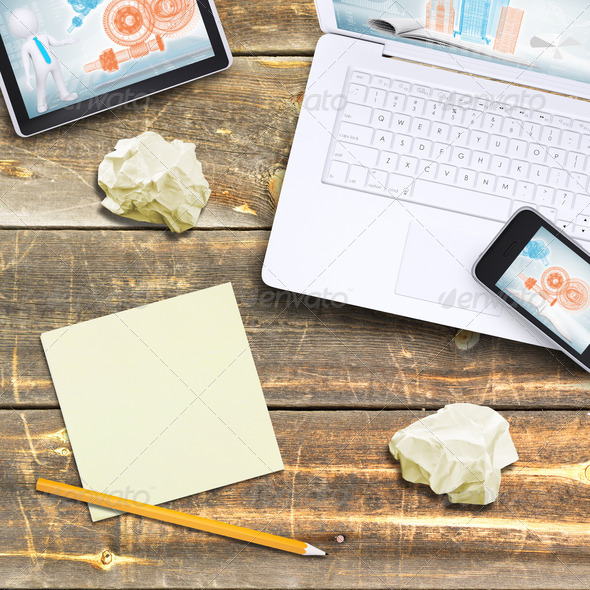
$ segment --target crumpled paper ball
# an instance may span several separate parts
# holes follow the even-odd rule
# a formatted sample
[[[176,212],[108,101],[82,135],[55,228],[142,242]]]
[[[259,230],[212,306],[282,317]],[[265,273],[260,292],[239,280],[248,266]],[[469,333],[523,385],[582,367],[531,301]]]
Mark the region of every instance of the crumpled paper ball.
[[[446,405],[436,413],[424,418],[397,432],[390,441],[389,448],[395,459],[400,461],[403,478],[410,482],[426,484],[437,494],[448,494],[450,502],[484,505],[496,500],[499,490],[502,468],[518,460],[518,456],[509,433],[509,423],[495,411],[488,407],[465,403]]]
[[[202,209],[207,203],[211,192],[209,185],[202,172],[202,167],[195,154],[196,144],[175,140],[170,143],[155,132],[146,132],[138,137],[120,140],[116,145],[115,150],[107,155],[99,166],[98,183],[108,196],[101,203],[112,212],[131,219],[159,224],[164,223],[174,232],[182,232],[195,226]]]

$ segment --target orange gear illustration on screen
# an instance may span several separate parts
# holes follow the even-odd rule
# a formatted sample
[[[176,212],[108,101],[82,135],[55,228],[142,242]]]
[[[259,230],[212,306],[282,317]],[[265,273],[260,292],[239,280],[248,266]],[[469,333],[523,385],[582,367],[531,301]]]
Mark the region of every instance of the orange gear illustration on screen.
[[[116,51],[110,48],[102,52],[99,59],[84,66],[84,71],[88,73],[97,70],[111,72],[118,71],[120,63],[133,59],[137,59],[155,51],[166,51],[164,38],[178,37],[189,33],[199,21],[200,15],[195,0],[112,0],[105,9],[103,16],[103,24],[105,31],[111,40],[121,46],[129,48],[128,50]]]
[[[563,268],[554,266],[556,267],[551,267],[544,271],[541,277],[541,285],[547,292],[555,294],[559,292],[562,287],[566,284],[569,279],[569,275]]]
[[[561,306],[571,311],[579,311],[587,307],[589,299],[589,292],[588,285],[583,281],[579,279],[568,279],[557,294],[558,300]]]
[[[153,0],[151,5],[155,20],[155,27],[161,35],[172,37],[181,34],[185,34],[193,28],[197,21],[196,16],[198,12],[196,8],[196,2],[193,0]]]

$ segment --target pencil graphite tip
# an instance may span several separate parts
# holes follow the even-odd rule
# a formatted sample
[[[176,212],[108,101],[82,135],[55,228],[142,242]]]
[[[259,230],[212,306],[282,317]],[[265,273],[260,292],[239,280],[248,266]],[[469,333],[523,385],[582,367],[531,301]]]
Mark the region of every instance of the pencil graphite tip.
[[[307,543],[304,555],[307,556],[323,556],[328,555],[323,551]]]

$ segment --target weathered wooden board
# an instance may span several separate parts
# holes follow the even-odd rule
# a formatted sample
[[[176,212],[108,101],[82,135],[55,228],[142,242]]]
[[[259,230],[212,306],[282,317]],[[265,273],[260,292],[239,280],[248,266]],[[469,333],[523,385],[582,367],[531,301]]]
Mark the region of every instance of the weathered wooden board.
[[[4,410],[0,412],[1,449],[0,512],[0,583],[5,587],[102,587],[339,588],[457,587],[472,588],[586,588],[590,582],[590,482],[585,472],[590,459],[590,418],[586,412],[505,412],[521,461],[505,470],[499,499],[489,507],[455,506],[426,488],[402,481],[397,463],[388,455],[387,442],[393,433],[426,413],[405,411],[364,412],[360,411],[274,411],[272,417],[286,467],[284,472],[174,502],[172,508],[304,539],[330,552],[325,559],[305,559],[127,515],[92,525],[84,505],[34,492],[34,483],[39,476],[79,485],[71,449],[58,410],[20,411]],[[143,497],[140,489],[129,495]]]
[[[40,332],[229,281],[233,283],[267,399],[271,407],[388,408],[436,408],[450,402],[469,401],[501,408],[588,408],[589,375],[559,353],[484,336],[469,350],[454,329],[314,299],[298,300],[292,294],[265,287],[260,278],[268,232],[196,232],[174,237],[168,232],[140,231],[0,230],[0,390],[4,405],[56,407],[56,399],[39,340]]]
[[[27,139],[19,138],[14,134],[4,103],[0,102],[0,227],[144,227],[148,225],[124,219],[107,211],[100,203],[104,195],[97,182],[97,169],[105,154],[113,150],[117,140],[150,131],[158,132],[168,140],[177,139],[197,143],[197,158],[202,161],[204,173],[212,188],[212,196],[199,221],[199,228],[270,228],[309,70],[310,58],[260,57],[237,57],[232,67],[227,71],[64,127]]]
[[[260,0],[250,3],[241,3],[230,0],[218,0],[216,3],[227,38],[234,55],[308,55],[312,54],[318,39],[322,33],[319,27],[317,15],[313,0],[294,0],[284,1]]]

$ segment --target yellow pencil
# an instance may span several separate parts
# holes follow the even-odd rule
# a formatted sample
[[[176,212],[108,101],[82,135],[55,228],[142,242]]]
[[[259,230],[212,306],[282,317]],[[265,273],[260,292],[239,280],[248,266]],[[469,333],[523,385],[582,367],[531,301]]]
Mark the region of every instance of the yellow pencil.
[[[306,556],[324,556],[325,552],[307,543],[213,520],[127,499],[41,478],[36,483],[36,490],[63,497],[73,499],[158,520],[265,546]]]

